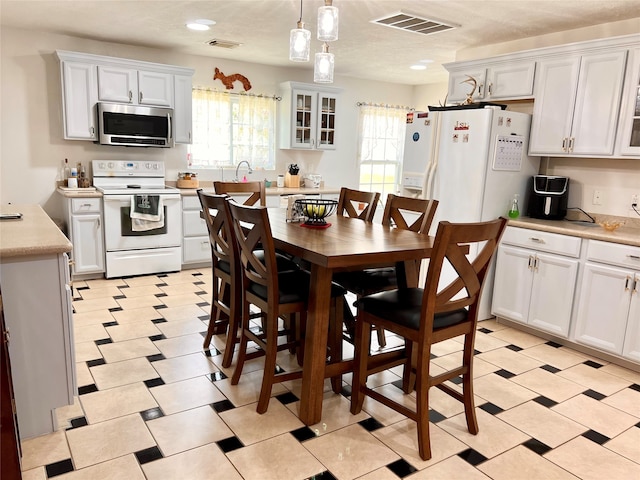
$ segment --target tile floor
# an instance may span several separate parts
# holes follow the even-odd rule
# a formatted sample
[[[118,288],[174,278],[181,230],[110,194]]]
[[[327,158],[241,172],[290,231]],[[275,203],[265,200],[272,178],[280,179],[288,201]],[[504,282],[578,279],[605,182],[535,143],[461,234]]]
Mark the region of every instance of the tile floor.
[[[640,479],[640,374],[489,320],[480,324],[476,343],[475,388],[479,435],[468,434],[461,405],[435,388],[431,391],[433,459],[425,462],[418,457],[415,423],[367,398],[363,412],[355,417],[349,413],[349,376],[345,376],[344,395],[333,394],[327,381],[322,423],[307,428],[297,419],[299,380],[276,386],[266,415],[255,413],[261,378],[261,360],[248,362],[239,385],[230,386],[231,370],[221,368],[223,338],[215,337],[210,351],[202,350],[202,340],[207,324],[212,279],[208,269],[122,279],[76,282],[74,296],[76,353],[79,394],[74,405],[56,409],[59,428],[55,433],[23,441],[23,479],[30,480],[53,478],[74,480],[139,479],[394,479],[608,479]],[[455,363],[461,356],[461,343],[452,340],[436,346],[432,362],[434,373]],[[397,373],[378,374],[370,383],[410,404],[415,397],[402,397]],[[282,354],[278,365],[286,370],[296,365],[287,353]]]

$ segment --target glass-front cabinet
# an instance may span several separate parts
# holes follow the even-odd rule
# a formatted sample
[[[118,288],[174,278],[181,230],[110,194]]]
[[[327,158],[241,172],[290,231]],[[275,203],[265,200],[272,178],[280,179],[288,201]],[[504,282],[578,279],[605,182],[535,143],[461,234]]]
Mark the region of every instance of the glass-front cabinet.
[[[619,152],[623,157],[631,156],[640,158],[640,48],[636,48],[630,52],[630,54],[625,86],[625,92],[623,96],[619,126]]]
[[[290,82],[286,82],[281,85],[283,94],[282,98],[280,116],[280,148],[286,149],[331,150],[336,148],[336,120],[340,89],[329,87],[319,88],[313,85]]]

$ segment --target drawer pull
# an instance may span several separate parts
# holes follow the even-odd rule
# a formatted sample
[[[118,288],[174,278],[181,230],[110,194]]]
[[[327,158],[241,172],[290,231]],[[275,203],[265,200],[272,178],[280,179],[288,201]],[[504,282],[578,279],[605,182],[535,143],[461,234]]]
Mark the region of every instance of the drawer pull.
[[[640,260],[640,256],[636,255],[628,255],[626,256],[632,260],[636,260],[636,261]]]
[[[532,242],[544,244],[545,243],[544,240],[536,237],[531,237],[529,238]]]
[[[631,277],[629,276],[626,277],[625,286],[625,291],[629,291],[630,290],[629,286],[630,280],[631,282]]]

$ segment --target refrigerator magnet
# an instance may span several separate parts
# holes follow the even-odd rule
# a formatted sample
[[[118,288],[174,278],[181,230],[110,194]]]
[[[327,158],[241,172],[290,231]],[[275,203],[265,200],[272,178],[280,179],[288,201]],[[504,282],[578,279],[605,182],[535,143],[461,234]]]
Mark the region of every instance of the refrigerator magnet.
[[[464,134],[462,139],[463,143],[468,143],[469,141],[469,134]]]
[[[459,137],[459,136],[457,133],[453,135],[453,143],[458,143]]]

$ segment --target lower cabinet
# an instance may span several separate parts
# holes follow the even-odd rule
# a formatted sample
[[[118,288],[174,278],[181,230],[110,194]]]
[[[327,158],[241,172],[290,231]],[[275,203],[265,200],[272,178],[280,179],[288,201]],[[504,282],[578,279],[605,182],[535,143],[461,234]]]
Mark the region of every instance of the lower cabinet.
[[[587,251],[587,261],[585,265],[575,330],[575,341],[587,345],[640,362],[640,247],[622,245],[590,240]]]
[[[201,206],[198,196],[182,196],[182,203],[183,244],[182,253],[183,257],[182,261],[185,265],[211,262],[211,247],[205,220],[200,216]]]
[[[507,227],[497,254],[496,267],[492,306],[492,313],[497,316],[529,325],[561,337],[568,337],[579,262],[581,239],[579,238],[513,227]]]
[[[69,238],[73,244],[72,257],[72,271],[74,275],[95,274],[104,273],[105,266],[104,232],[102,218],[102,199],[97,197],[89,198],[67,198],[65,203],[66,221],[69,231]]]

